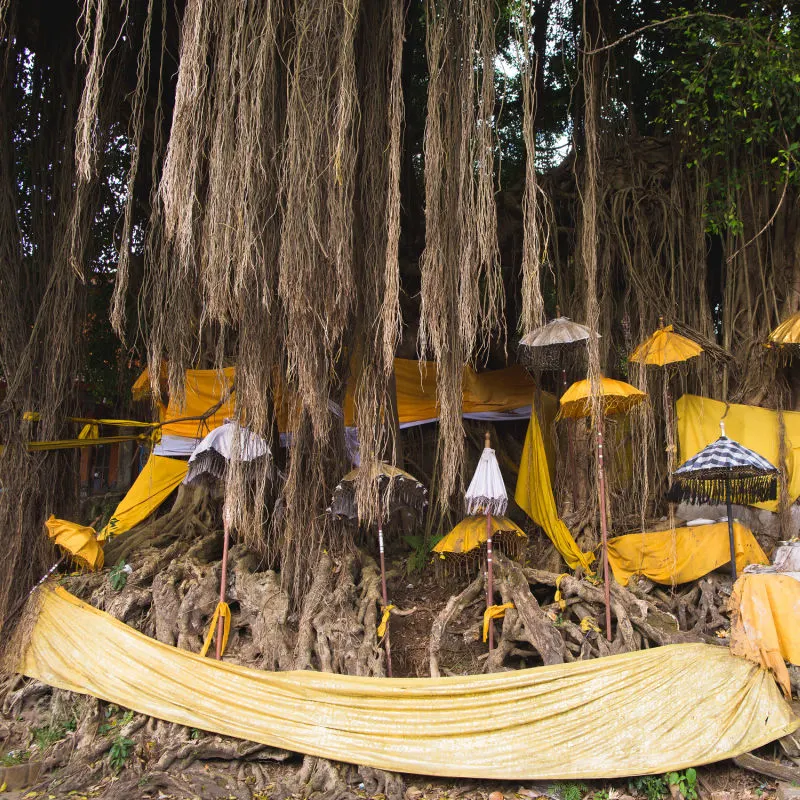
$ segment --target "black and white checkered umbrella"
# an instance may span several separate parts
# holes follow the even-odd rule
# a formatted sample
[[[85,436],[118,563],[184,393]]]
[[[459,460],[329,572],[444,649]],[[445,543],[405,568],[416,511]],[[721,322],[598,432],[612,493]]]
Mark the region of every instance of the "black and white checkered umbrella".
[[[732,503],[744,505],[776,499],[778,469],[757,453],[726,437],[724,423],[720,422],[721,436],[683,464],[672,474],[673,482],[667,495],[671,502],[707,503],[716,504],[727,503],[732,569],[734,580],[736,576],[735,549],[732,510]]]
[[[722,435],[714,442],[689,459],[673,473],[674,484],[670,491],[670,500],[698,503],[718,503],[728,501],[740,504],[748,504],[776,499],[778,469],[757,453],[726,436],[723,429]]]

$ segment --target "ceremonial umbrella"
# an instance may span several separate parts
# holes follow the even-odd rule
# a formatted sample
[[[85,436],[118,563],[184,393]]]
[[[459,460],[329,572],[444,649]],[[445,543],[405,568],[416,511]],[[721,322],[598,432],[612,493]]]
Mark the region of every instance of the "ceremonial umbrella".
[[[460,557],[471,555],[478,555],[487,542],[489,532],[484,517],[480,515],[466,517],[459,523],[432,548],[441,558]],[[490,524],[493,544],[501,545],[511,551],[515,551],[520,539],[527,538],[527,534],[508,517],[492,515]]]
[[[520,339],[520,360],[533,369],[553,371],[560,369],[562,381],[562,391],[567,389],[567,375],[565,365],[565,356],[574,352],[590,338],[591,334],[589,328],[560,315],[560,309],[556,307],[556,318],[528,333]],[[567,433],[568,455],[571,479],[573,508],[577,507],[577,483],[573,449],[572,432],[568,426]]]
[[[674,332],[672,325],[664,326],[663,317],[659,317],[659,329],[638,346],[629,357],[629,361],[645,365],[651,365],[663,368],[664,374],[664,398],[667,439],[668,464],[670,473],[674,468],[675,446],[672,415],[672,406],[666,369],[669,364],[684,362],[700,355],[703,351],[702,347],[690,339]]]
[[[387,658],[387,675],[392,678],[391,649],[387,624],[390,610],[386,580],[383,527],[384,513],[387,517],[400,508],[407,508],[421,516],[427,503],[427,490],[421,482],[407,472],[385,462],[376,462],[371,471],[370,479],[376,482],[379,495],[378,526],[378,537],[382,590],[383,614],[384,618],[381,625],[385,631],[384,642]],[[331,505],[327,510],[332,515],[353,520],[358,520],[358,510],[356,500],[356,480],[369,465],[362,464],[344,476],[335,488]],[[388,507],[382,508],[381,499],[388,497]]]
[[[219,480],[224,479],[229,464],[236,452],[239,460],[243,462],[254,463],[264,458],[271,458],[271,451],[266,441],[259,435],[233,421],[226,420],[224,424],[211,431],[195,448],[189,458],[188,471],[184,483],[191,483],[202,475],[208,475]],[[224,532],[220,587],[220,599],[211,621],[209,632],[201,652],[204,656],[216,632],[216,646],[215,653],[217,660],[221,659],[226,645],[230,626],[230,610],[226,602],[227,578],[227,568],[230,534],[230,515],[226,500],[223,506],[223,528]]]
[[[600,499],[600,516],[604,571],[606,626],[607,639],[611,640],[610,583],[607,546],[608,532],[607,528],[603,441],[603,420],[605,416],[626,412],[646,398],[645,393],[627,383],[600,376],[598,401],[600,406],[600,416],[596,427],[598,483]],[[579,418],[592,417],[592,398],[591,383],[587,378],[573,384],[561,398],[558,418]]]
[[[668,499],[673,502],[686,501],[692,503],[721,503],[724,499],[727,509],[732,575],[737,580],[732,503],[744,505],[776,499],[778,469],[760,455],[725,435],[724,421],[720,421],[721,437],[688,460],[673,473],[673,484],[668,493]]]
[[[770,343],[782,346],[791,346],[795,347],[800,346],[800,312],[792,315],[779,325],[769,334],[768,339]]]
[[[492,518],[496,516],[504,516],[508,506],[508,497],[495,452],[491,447],[491,439],[488,430],[485,436],[485,445],[474,474],[465,495],[465,509],[467,515],[486,515],[487,600],[487,609],[493,605],[493,597]],[[493,625],[489,626],[489,650],[494,648]]]

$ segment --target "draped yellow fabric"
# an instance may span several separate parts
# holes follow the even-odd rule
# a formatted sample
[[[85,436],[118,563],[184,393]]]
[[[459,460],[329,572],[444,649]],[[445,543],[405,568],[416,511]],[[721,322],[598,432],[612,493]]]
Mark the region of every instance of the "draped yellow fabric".
[[[676,402],[678,422],[679,456],[681,464],[720,436],[719,422],[723,416],[727,435],[765,458],[780,469],[780,441],[778,415],[776,411],[753,406],[731,404],[725,416],[726,405],[721,402],[694,395],[685,395]],[[793,503],[800,495],[800,412],[783,412],[786,440],[788,503]],[[779,501],[769,501],[755,506],[774,512],[779,508]]]
[[[57,518],[52,514],[45,523],[50,539],[67,554],[74,561],[79,565],[93,571],[102,569],[104,562],[104,555],[103,550],[97,539],[97,535],[94,528],[65,520]]]
[[[790,698],[790,680],[785,660],[800,667],[800,581],[790,575],[766,574],[743,574],[735,583],[730,603],[730,609],[732,613],[731,649],[734,654],[742,656],[772,670],[786,694]]]
[[[631,534],[611,538],[608,542],[608,557],[616,581],[625,587],[633,575],[641,575],[657,583],[671,585],[695,580],[730,562],[730,547],[727,521],[715,524],[676,528],[674,534],[669,530]],[[749,564],[769,564],[768,559],[750,530],[738,523],[734,523],[734,539],[737,567],[739,573]]]
[[[699,644],[668,646],[597,659],[516,671],[434,679],[379,679],[314,672],[266,672],[205,658],[155,641],[64,592],[47,588],[20,672],[53,686],[93,696],[174,723],[322,757],[401,772],[469,778],[531,780],[621,777],[683,769],[742,754],[793,731],[800,725],[769,673],[747,660],[732,656],[726,648]]]
[[[205,657],[207,654],[213,639],[218,635],[218,624],[221,617],[223,621],[223,628],[220,655],[224,654],[229,637],[231,621],[231,613],[229,605],[225,602],[221,601],[217,606],[212,616],[204,642],[200,652],[201,656]]]
[[[541,527],[551,540],[570,568],[576,568],[579,564],[589,571],[595,556],[591,553],[585,553],[581,551],[568,529],[558,515],[550,478],[550,474],[540,427],[536,414],[532,414],[530,420],[522,454],[515,494],[515,501],[535,523]]]
[[[512,609],[515,607],[513,602],[509,602],[501,605],[494,605],[490,606],[485,610],[483,618],[483,632],[482,636],[483,642],[487,641],[490,622],[495,619],[504,618],[506,610]]]
[[[209,432],[223,424],[225,419],[234,416],[235,398],[231,390],[235,377],[235,367],[229,367],[222,370],[222,375],[216,370],[187,370],[185,380],[185,401],[182,407],[171,397],[165,413],[165,423],[162,429],[163,434],[181,436],[189,438],[202,438]],[[197,419],[178,422],[170,421],[188,417],[200,417],[224,399],[220,408],[203,421]]]
[[[187,462],[162,456],[150,455],[147,463],[115,510],[107,525],[102,529],[98,536],[101,541],[129,530],[150,515],[177,487],[186,476],[188,469]]]

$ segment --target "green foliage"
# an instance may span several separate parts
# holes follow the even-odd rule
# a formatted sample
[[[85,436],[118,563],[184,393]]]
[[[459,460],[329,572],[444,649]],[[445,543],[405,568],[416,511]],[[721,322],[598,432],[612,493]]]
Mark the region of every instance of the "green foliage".
[[[697,800],[698,796],[696,785],[697,779],[695,768],[689,768],[683,772],[672,772],[665,775],[666,782],[670,786],[676,786],[682,795],[687,800]]]
[[[106,708],[105,715],[106,721],[98,727],[98,735],[105,736],[115,730],[123,727],[133,720],[134,713],[131,711],[126,711],[120,719],[117,715],[120,710],[117,705],[111,704]]]
[[[12,750],[0,757],[0,767],[10,767],[25,763],[30,760],[30,752],[27,750]]]
[[[50,746],[63,739],[67,733],[75,730],[77,726],[77,722],[73,717],[63,721],[55,722],[45,726],[37,727],[32,730],[33,740],[39,752],[41,753],[48,749]]]
[[[736,199],[747,185],[762,184],[779,193],[784,183],[800,181],[800,145],[797,140],[800,129],[800,28],[797,17],[786,10],[757,10],[748,2],[742,5],[740,17],[699,16],[685,19],[679,26],[682,49],[671,62],[668,77],[672,82],[664,96],[664,109],[658,121],[682,136],[690,154],[688,167],[704,169],[708,196],[704,212],[708,233],[742,233],[742,211]]]
[[[130,756],[135,743],[132,739],[119,735],[114,740],[109,751],[109,764],[114,772],[118,772],[124,767]]]
[[[588,791],[588,787],[583,783],[559,782],[550,787],[548,791],[550,794],[558,796],[562,800],[582,800]]]
[[[431,550],[442,538],[441,534],[431,537],[427,537],[423,534],[406,535],[403,538],[406,545],[412,549],[412,553],[408,556],[406,569],[408,574],[422,571],[431,558]]]
[[[124,559],[122,559],[109,571],[109,581],[113,589],[118,592],[124,588],[127,582],[128,576],[128,571],[125,569],[126,565]]]
[[[649,800],[662,800],[668,793],[668,786],[664,777],[658,776],[640,776],[629,781],[629,791],[633,794],[646,797]]]

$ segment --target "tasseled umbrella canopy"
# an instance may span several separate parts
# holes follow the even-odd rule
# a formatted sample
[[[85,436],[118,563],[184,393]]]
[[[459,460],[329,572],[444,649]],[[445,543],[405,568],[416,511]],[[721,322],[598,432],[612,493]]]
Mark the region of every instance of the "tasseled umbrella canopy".
[[[389,504],[389,513],[400,506],[421,514],[427,504],[427,490],[421,482],[407,472],[385,462],[378,462],[374,478],[378,482],[379,492],[383,495],[389,482],[392,482]],[[355,499],[357,478],[364,466],[355,469],[344,476],[334,490],[332,501],[328,511],[332,515],[354,520],[358,519],[358,510]]]
[[[245,427],[232,422],[227,422],[213,430],[199,443],[190,456],[188,472],[184,482],[188,484],[204,473],[222,480],[224,479],[228,464],[233,457],[234,449],[237,444],[236,437],[238,432],[238,457],[243,462],[253,462],[264,457],[271,457],[271,450],[265,440]]]
[[[478,465],[465,495],[465,509],[467,515],[490,514],[494,517],[504,515],[508,505],[508,497],[494,449],[487,445],[482,452]]]
[[[637,363],[664,367],[670,364],[686,361],[700,355],[703,351],[702,347],[690,339],[674,332],[672,324],[657,330],[634,350],[629,357],[629,361]]]
[[[800,312],[797,312],[788,318],[774,329],[769,335],[768,339],[770,343],[781,346],[796,347],[800,347]]]
[[[575,322],[564,316],[558,316],[546,324],[528,333],[520,339],[518,353],[522,362],[533,369],[540,370],[555,370],[562,369],[565,357],[579,350],[586,342],[591,335],[588,327]]]
[[[674,481],[667,498],[674,502],[684,501],[697,504],[702,503],[720,504],[727,501],[744,505],[776,499],[778,469],[758,454],[726,436],[723,432],[719,438],[688,460],[672,474]],[[727,494],[728,486],[730,492],[729,499]]]

